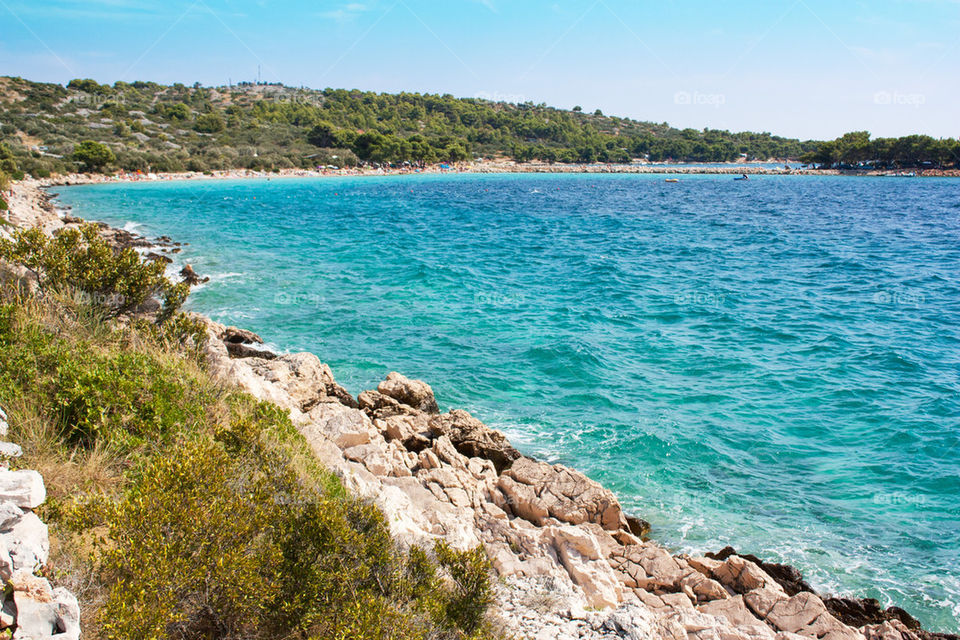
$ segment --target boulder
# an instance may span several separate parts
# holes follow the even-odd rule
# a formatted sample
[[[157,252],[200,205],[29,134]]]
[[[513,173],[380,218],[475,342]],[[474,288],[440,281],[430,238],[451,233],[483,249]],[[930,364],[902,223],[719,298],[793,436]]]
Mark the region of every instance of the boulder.
[[[377,392],[394,399],[403,404],[418,410],[433,414],[440,412],[431,387],[425,382],[418,380],[411,380],[396,372],[391,372],[384,381],[377,386]]]
[[[24,514],[23,510],[11,502],[0,503],[0,531],[10,530],[21,518]]]
[[[629,533],[638,538],[643,539],[648,535],[651,529],[650,523],[643,519],[631,516],[626,516],[627,530],[628,528]]]
[[[255,358],[246,361],[256,376],[268,383],[271,388],[262,394],[282,407],[296,409],[302,412],[308,412],[314,407],[322,403],[335,403],[356,407],[356,403],[350,395],[335,382],[333,375],[328,366],[320,361],[315,355],[308,353],[286,354],[270,360]],[[273,400],[274,396],[281,401]]]
[[[230,356],[234,358],[260,358],[270,360],[277,358],[277,354],[271,351],[264,349],[259,349],[247,344],[225,343]]]
[[[509,468],[514,462],[522,457],[501,432],[488,427],[465,411],[455,410],[449,413],[439,416],[430,421],[429,427],[434,436],[447,436],[459,452],[468,457],[476,457],[492,461],[499,474]]]
[[[755,563],[739,556],[731,555],[722,564],[713,571],[713,577],[722,584],[741,594],[769,585],[780,586]]]
[[[80,621],[80,608],[78,600],[71,592],[64,588],[60,587],[53,590],[53,597],[58,618],[57,628],[60,633],[56,635],[54,640],[78,640],[81,634]]]
[[[219,338],[224,342],[230,344],[263,344],[263,339],[254,332],[232,326],[226,326],[222,331]]]
[[[360,444],[344,449],[343,454],[346,459],[361,463],[372,473],[377,476],[390,476],[394,466],[388,458],[386,453],[378,443],[368,442],[370,443]]]
[[[661,632],[656,616],[649,608],[639,604],[632,604],[616,609],[602,624],[601,629],[614,633],[618,637],[630,640],[648,640],[652,638],[664,637]]]
[[[701,612],[705,613],[726,619],[730,625],[737,627],[748,625],[760,624],[760,622],[747,607],[741,594],[729,598],[714,600],[698,606],[698,608]]]
[[[814,594],[804,592],[775,603],[765,618],[767,622],[782,631],[793,633],[800,633],[820,617],[825,614],[829,615],[822,600]]]
[[[612,492],[578,472],[560,465],[553,465],[520,457],[501,475],[498,486],[508,498],[508,503],[513,513],[538,525],[542,524],[546,514],[564,523],[575,524],[594,522],[611,532],[626,528],[626,521],[619,504]]]
[[[49,540],[47,527],[34,512],[27,512],[15,522],[11,528],[0,532],[1,543],[0,552],[4,547],[10,558],[10,574],[14,573],[20,570],[34,572],[46,564],[49,553]]]
[[[679,584],[681,591],[687,595],[695,602],[701,603],[721,599],[729,599],[729,593],[720,583],[705,576],[701,573],[697,571],[692,571],[682,578]]]
[[[824,599],[824,604],[831,613],[842,622],[853,627],[861,627],[865,625],[878,625],[888,621],[899,621],[906,629],[917,630],[921,629],[920,623],[907,612],[899,607],[889,607],[884,609],[876,599],[865,598],[867,599],[833,597]]]
[[[22,456],[22,448],[18,445],[14,443],[4,441],[0,441],[0,458],[17,458]]]
[[[581,588],[588,603],[595,608],[615,607],[620,601],[623,594],[623,589],[619,581],[603,557],[597,541],[585,529],[569,526],[549,528],[545,533],[552,536],[553,545],[559,558],[575,584]]]
[[[690,566],[704,575],[708,577],[713,577],[714,573],[723,563],[717,560],[705,557],[695,556],[685,556],[685,559]]]
[[[685,576],[694,572],[687,567],[681,564],[679,560],[657,545],[649,543],[624,547],[611,554],[608,561],[618,572],[624,582],[628,586],[659,594],[680,591],[681,581]]]
[[[322,403],[313,408],[308,415],[310,422],[300,427],[301,432],[309,442],[318,435],[330,440],[343,450],[370,443],[374,436],[379,436],[371,421],[362,411],[331,403]]]
[[[208,282],[210,277],[200,278],[191,265],[187,264],[181,269],[180,274],[183,279],[183,282],[191,286],[194,286],[199,284]]]
[[[774,583],[761,588],[752,590],[744,595],[744,601],[750,610],[760,618],[764,620],[774,606],[781,601],[788,598],[780,585]]]
[[[220,334],[220,338],[225,345],[230,356],[236,358],[253,358],[274,359],[278,357],[277,354],[265,349],[252,346],[264,344],[262,338],[254,332],[232,326],[224,327]]]
[[[801,572],[790,565],[766,562],[751,554],[738,554],[733,547],[727,546],[719,552],[706,554],[707,558],[724,562],[729,557],[736,555],[754,563],[783,587],[788,596],[792,596],[802,592],[813,592],[812,587],[804,581]]]
[[[888,620],[881,624],[871,625],[865,625],[862,630],[866,640],[922,640],[920,635],[898,620]]]
[[[5,469],[0,469],[0,502],[10,502],[21,508],[32,509],[39,507],[46,500],[46,492],[42,477],[39,473],[33,470],[24,470],[12,471]]]
[[[0,610],[0,629],[6,629],[15,625],[16,621],[16,607],[12,597],[4,601]]]
[[[28,571],[18,571],[10,580],[16,612],[16,630],[13,636],[14,640],[77,640],[80,635],[80,611],[77,599],[65,589],[51,590],[48,580],[31,575]]]
[[[419,452],[430,446],[431,436],[426,416],[422,413],[410,414],[391,415],[381,420],[379,419],[375,421],[376,426],[383,432],[388,440],[397,440],[409,451]]]

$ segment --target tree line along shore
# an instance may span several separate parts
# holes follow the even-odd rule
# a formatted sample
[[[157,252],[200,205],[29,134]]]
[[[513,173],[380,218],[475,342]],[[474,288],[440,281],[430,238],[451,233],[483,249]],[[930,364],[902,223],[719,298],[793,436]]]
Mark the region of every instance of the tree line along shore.
[[[150,82],[101,84],[93,80],[73,80],[66,86],[0,76],[0,171],[10,179],[28,175],[39,178],[78,172],[176,173],[239,170],[264,171],[369,169],[408,170],[433,166],[439,170],[481,164],[492,170],[566,171],[572,167],[594,171],[649,171],[641,163],[722,163],[766,161],[858,173],[912,172],[951,175],[958,171],[959,141],[919,136],[871,139],[867,132],[850,133],[834,141],[798,140],[762,133],[686,129],[579,110],[564,110],[533,103],[514,104],[471,98],[408,93],[388,94],[338,89],[313,90],[258,84],[217,87],[162,85]]]

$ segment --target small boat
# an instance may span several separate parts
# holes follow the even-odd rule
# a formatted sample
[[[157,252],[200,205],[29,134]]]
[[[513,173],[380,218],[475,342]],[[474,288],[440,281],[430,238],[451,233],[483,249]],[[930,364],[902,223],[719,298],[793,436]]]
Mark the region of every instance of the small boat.
[[[740,177],[735,177],[734,180],[739,181],[749,180],[749,177],[747,176],[742,176]]]
[[[673,178],[669,178],[665,179],[665,182],[670,183],[678,183],[679,181],[679,179]]]

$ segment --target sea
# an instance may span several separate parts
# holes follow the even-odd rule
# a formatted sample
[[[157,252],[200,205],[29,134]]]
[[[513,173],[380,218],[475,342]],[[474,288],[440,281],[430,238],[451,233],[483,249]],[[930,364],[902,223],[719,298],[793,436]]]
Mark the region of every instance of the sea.
[[[684,176],[670,184],[660,175],[564,175],[516,174],[219,180],[76,186],[55,189],[74,215],[185,243],[170,271],[188,263],[210,281],[194,289],[187,307],[260,334],[275,350],[315,352],[353,394],[376,386],[391,370],[430,382],[443,409],[462,408],[504,432],[524,454],[577,468],[616,492],[627,511],[652,522],[652,537],[676,552],[701,553],[726,546],[796,566],[815,587],[828,593],[869,597],[905,608],[933,631],[960,630],[960,180],[822,176]]]

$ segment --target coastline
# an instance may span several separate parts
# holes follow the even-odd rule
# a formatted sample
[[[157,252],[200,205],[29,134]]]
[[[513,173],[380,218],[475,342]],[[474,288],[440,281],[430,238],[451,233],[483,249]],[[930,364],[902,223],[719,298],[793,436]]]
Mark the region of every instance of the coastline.
[[[673,556],[654,542],[643,541],[644,522],[624,514],[613,494],[576,471],[523,457],[503,436],[461,411],[439,415],[429,385],[393,374],[374,391],[365,391],[355,400],[338,385],[328,367],[312,354],[268,354],[257,336],[208,321],[210,341],[208,361],[222,379],[287,409],[320,459],[343,478],[348,487],[382,506],[398,539],[411,544],[442,536],[459,547],[483,543],[505,585],[499,614],[516,632],[541,637],[622,637],[621,632],[636,632],[638,637],[794,639],[794,635],[849,639],[889,640],[952,636],[922,632],[902,610],[884,610],[854,599],[828,599],[814,594],[793,569],[725,551],[713,557]],[[42,225],[48,232],[65,225],[40,187],[78,182],[17,183],[9,217],[16,226]],[[269,175],[212,176],[214,180]],[[544,597],[556,595],[545,613]]]
[[[775,167],[765,166],[774,163],[723,163],[695,165],[666,163],[635,164],[551,164],[534,162],[524,163],[485,160],[449,165],[431,165],[421,168],[374,168],[370,167],[320,170],[286,169],[272,172],[238,169],[207,172],[151,173],[84,174],[80,173],[33,180],[43,187],[112,183],[206,180],[370,177],[424,175],[489,174],[595,174],[689,176],[697,175],[736,176],[837,176],[860,177],[960,177],[960,170],[923,170],[910,174],[894,171],[847,171],[831,169],[804,169],[799,164],[786,161]]]

